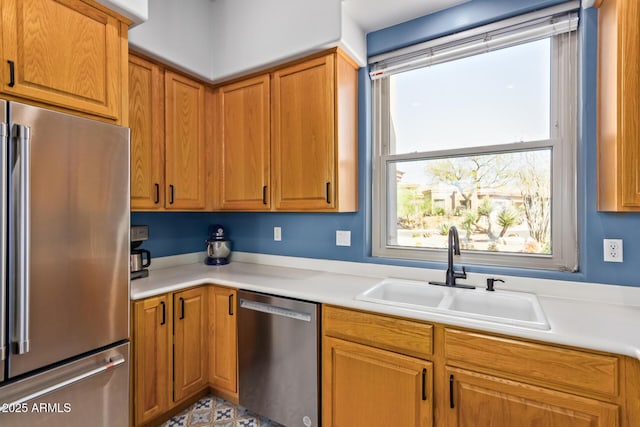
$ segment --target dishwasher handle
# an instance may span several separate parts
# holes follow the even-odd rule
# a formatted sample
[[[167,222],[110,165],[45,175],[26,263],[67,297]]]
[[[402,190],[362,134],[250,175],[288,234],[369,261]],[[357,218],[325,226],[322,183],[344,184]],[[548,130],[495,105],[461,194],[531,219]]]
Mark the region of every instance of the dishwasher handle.
[[[265,303],[248,300],[241,298],[240,301],[240,308],[256,311],[264,313],[303,321],[307,322],[311,322],[312,318],[311,314],[304,312]]]

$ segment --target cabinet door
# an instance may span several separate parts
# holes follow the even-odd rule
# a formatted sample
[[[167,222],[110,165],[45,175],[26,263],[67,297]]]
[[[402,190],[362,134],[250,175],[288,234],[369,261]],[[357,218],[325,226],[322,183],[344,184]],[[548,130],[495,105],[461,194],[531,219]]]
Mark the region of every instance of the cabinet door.
[[[369,427],[408,426],[424,427],[433,425],[432,390],[432,363],[390,352],[337,339],[325,337],[323,341],[323,364],[322,405],[323,425],[337,427],[365,426]]]
[[[446,367],[446,382],[449,386],[449,392],[443,410],[447,426],[467,427],[486,426],[517,426],[534,425],[540,427],[611,427],[618,426],[618,407],[612,404],[526,384],[461,369]]]
[[[220,202],[221,209],[238,210],[270,210],[270,115],[269,92],[269,75],[263,75],[219,88],[217,92],[217,107],[221,118],[217,131],[217,142],[220,152],[219,156]]]
[[[335,208],[335,191],[334,170],[335,148],[334,55],[329,55],[275,71],[272,82],[272,127],[274,204],[276,209],[285,210],[331,210]]]
[[[2,0],[2,46],[0,74],[2,81],[0,88],[2,92],[119,121],[121,112],[122,73],[125,68],[127,28],[118,19],[80,0]],[[13,63],[14,77],[12,86],[9,62]]]
[[[237,290],[214,286],[209,289],[209,335],[210,339],[209,368],[209,381],[215,387],[233,394],[237,394],[237,318],[236,314]]]
[[[201,209],[205,208],[205,181],[206,177],[205,164],[204,128],[205,86],[181,75],[166,71],[165,76],[165,183],[165,207],[169,209],[184,210]]]
[[[134,304],[133,341],[134,409],[136,425],[143,423],[159,415],[168,409],[170,379],[168,378],[170,370],[169,363],[169,339],[171,332],[169,326],[170,313],[166,295],[141,300]]]
[[[174,355],[173,359],[174,371],[174,380],[173,401],[177,402],[203,389],[207,384],[206,364],[208,355],[206,334],[207,330],[207,288],[203,286],[174,294],[173,302],[174,306]]]
[[[640,3],[636,0],[604,0],[595,3],[599,7],[598,16],[598,121],[597,132],[598,156],[598,209],[605,211],[640,211],[640,119],[640,54]]]
[[[164,88],[162,71],[158,65],[130,55],[129,62],[129,117],[131,154],[130,158],[131,200],[131,210],[152,210],[164,208]]]

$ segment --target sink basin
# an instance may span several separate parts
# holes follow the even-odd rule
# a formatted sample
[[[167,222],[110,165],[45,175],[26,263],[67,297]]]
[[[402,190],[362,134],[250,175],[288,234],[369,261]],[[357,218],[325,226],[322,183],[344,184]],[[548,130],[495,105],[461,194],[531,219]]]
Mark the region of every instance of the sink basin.
[[[429,285],[425,282],[396,279],[386,279],[364,292],[356,296],[357,300],[389,305],[397,307],[493,322],[544,330],[551,329],[536,295],[528,293],[504,291],[500,290],[493,292],[486,291],[482,288],[468,289],[435,286]]]
[[[426,307],[437,307],[442,301],[446,294],[446,289],[430,286],[425,282],[391,279],[386,279],[368,290],[358,295],[355,299],[366,301],[399,306],[407,308],[422,309]]]
[[[479,289],[474,291],[467,291],[457,290],[446,306],[441,307],[452,311],[459,312],[463,315],[484,320],[489,320],[516,325],[548,330],[549,326],[543,311],[536,296],[532,294],[517,292],[500,291],[489,292]]]

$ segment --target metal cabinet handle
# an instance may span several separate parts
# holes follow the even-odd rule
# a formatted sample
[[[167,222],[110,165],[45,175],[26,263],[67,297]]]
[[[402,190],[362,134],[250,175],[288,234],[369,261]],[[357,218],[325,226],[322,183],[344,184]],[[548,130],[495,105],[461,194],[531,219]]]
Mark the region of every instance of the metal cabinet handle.
[[[160,199],[160,187],[159,183],[156,183],[154,184],[155,188],[155,196],[154,203],[157,204],[159,203]]]
[[[17,232],[17,238],[14,243],[16,256],[16,296],[15,300],[16,308],[16,320],[12,339],[15,354],[23,354],[29,352],[29,296],[30,236],[29,214],[30,208],[30,132],[29,126],[14,125],[14,135],[17,140],[16,149],[16,159],[14,172],[17,176],[14,189],[16,194],[18,209],[18,213],[14,219],[14,228]]]
[[[263,204],[266,205],[267,205],[267,186],[265,185],[262,190],[263,190],[262,199]]]
[[[181,309],[181,314],[179,318],[179,320],[180,320],[184,319],[185,315],[185,302],[184,298],[180,297]]]
[[[170,187],[170,199],[169,203],[172,204],[174,203],[174,185],[172,184],[168,187]]]
[[[8,60],[9,68],[9,81],[8,86],[10,87],[14,87],[15,85],[15,68],[14,61]]]
[[[161,301],[160,303],[162,307],[162,320],[160,324],[160,325],[164,325],[166,322],[166,311],[165,302]]]
[[[454,408],[455,407],[454,400],[454,377],[453,373],[450,377],[449,382],[450,408]]]
[[[233,294],[231,294],[229,295],[229,299],[228,314],[231,316],[233,316],[234,312],[233,307]]]
[[[326,200],[327,204],[331,204],[330,191],[330,182],[327,182],[326,185]]]
[[[106,372],[123,364],[126,361],[122,355],[117,355],[119,356],[112,357],[103,365],[67,379],[51,386],[37,391],[31,394],[22,397],[8,404],[9,408],[18,406],[26,402],[34,400],[44,395],[81,381],[93,376]]]
[[[423,368],[422,373],[422,400],[425,401],[427,400],[426,387],[426,376],[427,372],[426,368]]]

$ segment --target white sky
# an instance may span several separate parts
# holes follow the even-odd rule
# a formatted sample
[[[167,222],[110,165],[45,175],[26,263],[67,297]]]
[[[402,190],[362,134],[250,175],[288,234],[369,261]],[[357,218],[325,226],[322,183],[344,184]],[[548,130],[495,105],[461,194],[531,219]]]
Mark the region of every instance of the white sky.
[[[549,139],[550,101],[550,38],[437,65],[398,74],[391,77],[391,113],[395,126],[397,146],[396,153],[420,152],[545,139]]]

